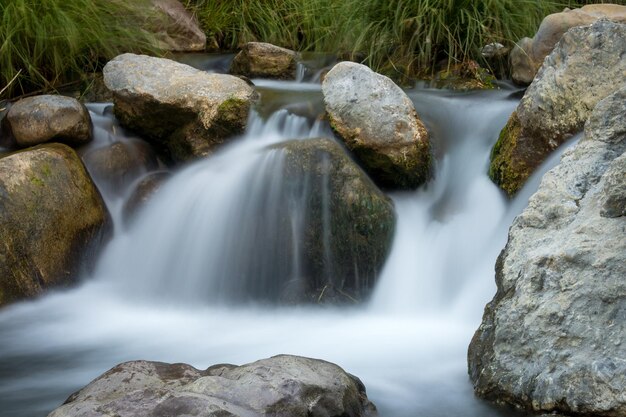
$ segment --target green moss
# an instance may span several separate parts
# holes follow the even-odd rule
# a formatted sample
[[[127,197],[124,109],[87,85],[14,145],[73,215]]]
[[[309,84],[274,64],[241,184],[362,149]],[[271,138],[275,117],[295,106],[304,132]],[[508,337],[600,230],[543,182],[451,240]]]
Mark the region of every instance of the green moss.
[[[489,177],[512,198],[523,185],[527,178],[530,172],[526,164],[516,158],[514,154],[520,137],[522,132],[522,128],[517,113],[514,112],[505,126],[500,133],[498,140],[492,149],[491,156],[491,162],[489,170]]]
[[[30,179],[31,184],[35,185],[39,187],[43,187],[45,184],[43,180],[41,178],[32,176]]]

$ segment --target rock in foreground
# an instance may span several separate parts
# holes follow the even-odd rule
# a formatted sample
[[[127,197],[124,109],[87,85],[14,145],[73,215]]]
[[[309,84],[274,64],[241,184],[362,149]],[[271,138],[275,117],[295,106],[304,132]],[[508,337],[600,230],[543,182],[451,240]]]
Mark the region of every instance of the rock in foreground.
[[[6,118],[2,120],[5,128],[18,147],[24,148],[50,142],[59,142],[74,146],[78,146],[92,141],[91,122],[88,110],[80,102],[73,98],[55,95],[40,95],[22,99],[13,105],[8,112]]]
[[[210,74],[170,60],[132,54],[123,54],[110,61],[103,70],[105,84],[114,94],[114,112],[121,124],[135,131],[143,137],[152,142],[166,160],[179,162],[207,155],[216,147],[244,130],[251,102],[256,96],[255,91],[244,81],[234,76],[219,74]]]
[[[59,144],[50,144],[11,154],[0,159],[0,259],[0,304],[39,294],[47,287],[69,283],[76,275],[76,271],[81,262],[99,242],[108,219],[108,213],[102,200],[76,153],[69,147]]]
[[[86,416],[95,417],[122,416],[145,417],[195,416],[268,417],[304,417],[315,416],[338,417],[372,417],[377,415],[375,407],[367,398],[365,388],[359,379],[347,373],[336,365],[324,361],[294,356],[282,355],[241,366],[227,365],[214,365],[203,372],[185,364],[169,364],[157,362],[139,361],[123,363],[113,368],[70,397],[65,404],[51,413],[48,417],[69,417]]]
[[[265,78],[289,80],[295,79],[298,54],[293,51],[267,43],[257,42],[249,42],[243,46],[242,50],[235,56],[230,69],[231,74],[241,75],[251,78]]]
[[[365,169],[379,185],[391,188],[415,188],[430,179],[431,163],[429,135],[417,114],[412,102],[402,90],[388,78],[374,72],[364,65],[348,62],[341,62],[333,67],[325,77],[322,86],[326,110],[333,128],[359,160]]]
[[[560,164],[545,175],[538,190],[523,213],[516,218],[510,230],[508,242],[496,264],[497,295],[486,307],[482,323],[469,348],[469,371],[477,394],[488,399],[512,403],[534,411],[554,411],[581,416],[625,416],[626,410],[626,220],[624,216],[626,204],[626,87],[597,104],[585,127],[585,136],[575,148],[565,153]]]
[[[489,175],[509,196],[514,195],[523,185],[530,175],[550,153],[574,134],[581,131],[592,110],[598,102],[618,89],[625,82],[626,64],[626,25],[603,20],[599,20],[591,26],[577,27],[567,32],[544,63],[536,78],[526,92],[517,109],[511,116],[492,151]]]

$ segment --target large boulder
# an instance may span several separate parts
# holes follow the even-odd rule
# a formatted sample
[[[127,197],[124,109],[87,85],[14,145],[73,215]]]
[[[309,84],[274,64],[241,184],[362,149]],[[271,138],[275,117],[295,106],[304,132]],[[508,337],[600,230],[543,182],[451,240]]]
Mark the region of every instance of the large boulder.
[[[626,53],[626,25],[604,20],[600,20],[590,26],[573,28],[564,35],[558,45],[545,61],[537,76],[526,92],[516,110],[509,119],[492,151],[489,174],[493,181],[511,196],[518,191],[530,175],[553,150],[582,129],[590,113],[598,102],[616,90],[625,82],[626,62],[623,58]]]
[[[151,0],[156,15],[151,25],[151,30],[157,35],[157,39],[161,48],[172,51],[191,52],[204,51],[207,42],[206,35],[200,27],[199,23],[196,17],[189,12],[178,0]]]
[[[244,130],[252,100],[256,98],[256,92],[244,81],[234,76],[221,74],[210,74],[167,59],[131,54],[123,54],[110,61],[103,69],[105,84],[114,94],[114,111],[121,124],[133,130],[154,144],[163,157],[169,161],[178,162],[208,155],[216,147]]]
[[[76,278],[77,269],[100,241],[108,223],[108,214],[103,201],[76,153],[70,148],[61,144],[49,144],[14,153],[0,158],[0,253],[0,305],[23,298],[37,295],[50,286],[67,284]]]
[[[232,74],[245,76],[251,78],[265,78],[291,80],[295,79],[298,54],[291,50],[276,46],[272,44],[259,42],[249,42],[244,45],[241,50],[235,57],[231,65],[230,72]]]
[[[294,215],[301,216],[301,240],[298,244],[302,251],[301,282],[292,282],[284,290],[282,296],[285,301],[298,301],[333,302],[363,299],[373,289],[391,246],[395,228],[395,211],[392,201],[384,195],[349,157],[339,144],[329,139],[313,139],[288,141],[272,147],[282,152],[283,182],[281,186],[281,212],[276,216],[283,221],[278,227],[286,239],[292,236],[292,222]],[[291,212],[294,200],[298,202],[295,207],[297,213]]]
[[[88,110],[80,102],[73,98],[55,95],[41,95],[22,99],[10,107],[6,116],[2,121],[5,131],[18,147],[29,147],[48,142],[59,142],[74,146],[80,146],[92,140],[92,134],[91,121]]]
[[[584,137],[575,148],[565,153],[560,164],[545,175],[538,190],[531,198],[528,206],[510,228],[508,242],[496,264],[497,293],[486,308],[482,323],[469,348],[469,371],[476,393],[481,397],[512,403],[534,411],[554,411],[581,416],[626,416],[626,232],[625,206],[626,170],[626,86],[597,105],[585,127]]]
[[[333,129],[346,144],[373,179],[382,186],[392,188],[415,188],[430,178],[431,164],[429,135],[417,114],[412,102],[402,90],[388,78],[374,72],[364,65],[350,62],[341,62],[333,67],[325,77],[322,86],[326,109]]]
[[[216,365],[202,371],[185,364],[170,364],[158,362],[136,361],[123,363],[111,369],[68,398],[65,404],[50,413],[48,417],[68,417],[81,416],[102,417],[115,415],[140,417],[177,416],[304,417],[315,416],[338,417],[373,417],[377,415],[375,406],[367,399],[365,388],[359,379],[347,373],[336,365],[321,360],[285,355],[280,355],[241,366],[229,365]]]
[[[604,18],[621,23],[626,23],[626,6],[611,4],[591,4],[574,10],[567,9],[563,12],[552,14],[544,18],[534,38],[522,38],[510,53],[512,79],[517,83],[527,85],[531,83],[545,59],[552,51],[565,32],[574,27],[592,24],[600,18]]]

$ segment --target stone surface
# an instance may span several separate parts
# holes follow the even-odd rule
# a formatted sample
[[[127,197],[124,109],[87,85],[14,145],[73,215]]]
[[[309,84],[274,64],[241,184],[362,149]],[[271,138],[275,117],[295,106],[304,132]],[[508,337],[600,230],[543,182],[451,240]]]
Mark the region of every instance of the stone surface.
[[[159,191],[171,174],[166,171],[155,171],[146,175],[134,185],[132,192],[124,204],[123,209],[123,216],[125,224],[129,225],[133,220],[141,208]]]
[[[207,42],[206,35],[200,27],[198,20],[177,0],[151,0],[153,7],[156,12],[155,20],[150,26],[157,36],[158,41],[161,48],[172,51],[189,52],[204,51]]]
[[[203,372],[185,364],[172,364],[142,361],[126,362],[113,368],[70,397],[63,405],[51,413],[48,417],[64,417],[75,416],[106,417],[114,415],[141,417],[199,416],[216,417],[307,417],[311,416],[340,417],[373,417],[377,415],[375,407],[366,397],[365,388],[359,379],[347,373],[336,365],[321,360],[285,355],[280,355],[241,366],[227,365],[214,365]]]
[[[378,275],[390,249],[395,227],[395,212],[393,204],[349,157],[339,144],[329,139],[314,139],[290,141],[273,146],[283,152],[283,182],[281,189],[284,194],[280,210],[287,212],[277,216],[289,222],[289,201],[307,198],[296,209],[305,216],[302,231],[302,282],[292,283],[282,294],[284,301],[342,302],[360,300],[368,295],[377,281]],[[291,223],[280,226],[286,238],[291,236]]]
[[[108,224],[108,214],[103,201],[75,152],[63,144],[49,144],[10,154],[0,159],[0,243],[0,305],[23,298],[37,295],[49,287],[71,283],[76,277],[77,269],[99,243]]]
[[[403,91],[388,78],[372,71],[366,66],[350,62],[341,62],[333,67],[323,80],[322,87],[326,109],[332,127],[375,181],[382,186],[392,188],[415,188],[429,179],[431,172],[431,161],[429,135],[417,114],[411,101]]]
[[[152,150],[147,143],[137,140],[132,141],[118,141],[106,146],[96,148],[83,153],[82,158],[89,172],[101,191],[106,195],[119,195],[125,192],[129,182],[147,172],[158,169],[158,161]]]
[[[609,204],[612,216],[606,218],[607,202],[617,195],[623,204],[625,182],[624,167],[626,144],[626,86],[598,103],[586,124],[584,136],[576,147],[565,152],[559,165],[545,175],[538,190],[531,198],[527,207],[510,228],[508,242],[496,264],[497,293],[485,309],[483,320],[468,349],[469,371],[476,393],[481,397],[512,403],[534,411],[552,411],[583,416],[626,416],[626,224],[623,209],[613,210],[614,204]]]
[[[244,130],[250,106],[257,94],[246,82],[234,76],[219,74],[210,74],[170,60],[132,54],[123,54],[110,61],[103,70],[105,83],[114,95],[115,114],[122,125],[131,129],[152,143],[166,160],[177,162],[208,155],[218,146]]]
[[[88,112],[84,105],[72,98],[54,95],[41,95],[22,99],[12,106],[3,120],[5,130],[18,147],[27,147],[49,142],[60,142],[73,146],[77,146],[87,143],[92,140],[91,127],[91,120]]]
[[[492,151],[489,175],[510,197],[518,191],[530,175],[552,151],[574,134],[580,131],[595,105],[617,89],[625,82],[626,66],[626,25],[600,20],[590,26],[573,28],[564,35],[555,49],[546,59],[541,69],[502,131],[499,139]]]
[[[296,52],[267,43],[257,42],[249,42],[244,45],[241,50],[235,57],[231,65],[230,73],[245,76],[251,78],[266,78],[290,80],[295,79],[298,56]]]
[[[626,23],[626,6],[611,4],[590,4],[578,9],[567,9],[562,12],[549,15],[542,22],[533,39],[523,37],[511,52],[511,75],[514,82],[527,85],[531,83],[542,64],[545,57],[549,55],[563,35],[570,29],[577,26],[589,25],[602,17],[620,23]]]

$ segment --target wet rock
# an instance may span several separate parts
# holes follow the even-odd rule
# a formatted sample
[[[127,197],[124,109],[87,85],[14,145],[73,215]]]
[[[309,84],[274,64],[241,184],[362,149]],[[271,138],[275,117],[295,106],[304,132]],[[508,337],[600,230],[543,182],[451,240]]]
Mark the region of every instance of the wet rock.
[[[469,60],[467,61],[449,65],[448,67],[437,72],[432,79],[432,83],[437,88],[449,89],[459,91],[464,91],[482,89],[488,89],[493,88],[495,80],[494,76],[490,74],[487,70],[481,67],[475,61]]]
[[[0,255],[0,305],[39,294],[49,287],[68,284],[76,278],[76,272],[82,261],[89,258],[92,251],[100,242],[108,224],[108,215],[103,201],[75,152],[63,144],[49,144],[10,154],[0,159]]]
[[[126,201],[123,209],[124,221],[126,225],[129,225],[143,206],[158,192],[170,176],[170,173],[166,171],[156,171],[148,174],[141,179],[134,187],[129,197]]]
[[[411,101],[401,89],[388,78],[372,71],[364,65],[348,62],[341,62],[332,68],[323,81],[322,88],[326,110],[332,127],[358,159],[364,168],[380,186],[392,188],[415,188],[429,179],[431,172],[431,161],[429,135],[417,114]]]
[[[289,80],[295,79],[298,56],[296,52],[267,43],[257,42],[249,42],[243,46],[241,51],[235,56],[230,69],[230,74],[241,75],[250,78],[267,78]]]
[[[51,413],[49,417],[129,415],[137,417],[187,415],[207,416],[288,417],[326,416],[331,417],[373,417],[377,415],[375,406],[367,399],[365,388],[359,379],[347,373],[336,365],[321,360],[285,355],[280,355],[241,366],[229,365],[214,365],[203,372],[185,364],[171,364],[143,361],[126,362],[113,368],[70,397],[63,405]]]
[[[152,143],[167,161],[179,162],[208,155],[218,146],[244,130],[252,100],[256,98],[256,93],[246,82],[234,76],[219,74],[209,74],[186,65],[165,59],[124,53],[108,63],[103,70],[105,84],[114,94],[115,114],[122,125],[134,131]]]
[[[79,146],[92,140],[91,127],[91,120],[88,112],[84,105],[72,98],[54,95],[41,95],[22,99],[12,106],[3,120],[4,130],[14,141],[17,146],[23,148],[49,142],[59,142],[74,146]]]
[[[520,40],[511,52],[511,75],[514,82],[527,85],[532,82],[543,62],[545,57],[549,55],[563,35],[570,29],[574,27],[589,25],[601,18],[605,18],[620,23],[626,23],[626,6],[611,4],[594,4],[586,5],[581,8],[572,10],[568,9],[560,13],[551,14],[544,19],[533,39],[527,38]]]
[[[159,46],[164,49],[172,51],[185,52],[204,51],[207,42],[206,35],[200,27],[198,20],[177,0],[151,0],[153,7],[156,12],[155,22],[151,26],[159,41]]]
[[[511,196],[519,190],[530,175],[552,151],[574,134],[581,130],[591,111],[597,103],[623,85],[626,61],[623,57],[626,52],[626,25],[600,20],[590,26],[573,28],[564,35],[558,45],[545,61],[541,69],[502,131],[499,139],[492,151],[489,174],[493,181]]]
[[[340,145],[329,139],[295,140],[276,145],[274,149],[282,150],[284,179],[281,188],[285,195],[281,210],[288,210],[288,202],[302,195],[308,196],[300,210],[305,216],[302,227],[302,278],[288,284],[282,293],[284,301],[343,302],[356,302],[366,297],[374,286],[391,246],[395,225],[395,211],[392,203],[348,156]],[[280,228],[286,236],[291,236],[291,224],[283,224]],[[277,217],[289,220],[289,213]]]
[[[149,145],[142,141],[137,140],[133,141],[115,142],[109,145],[91,150],[85,153],[82,158],[88,170],[98,185],[100,190],[110,195],[120,194],[124,192],[127,185],[140,175],[158,168],[158,161]]]
[[[545,175],[538,190],[531,198],[527,207],[510,228],[508,241],[496,264],[497,293],[485,309],[483,320],[471,343],[468,354],[470,375],[478,396],[518,405],[537,412],[556,412],[581,416],[626,416],[626,364],[624,360],[626,329],[626,227],[623,217],[606,217],[607,201],[623,201],[625,183],[624,164],[626,157],[626,86],[597,104],[585,126],[584,137],[574,149],[566,151],[559,165]],[[611,214],[623,215],[623,209],[619,208]]]

